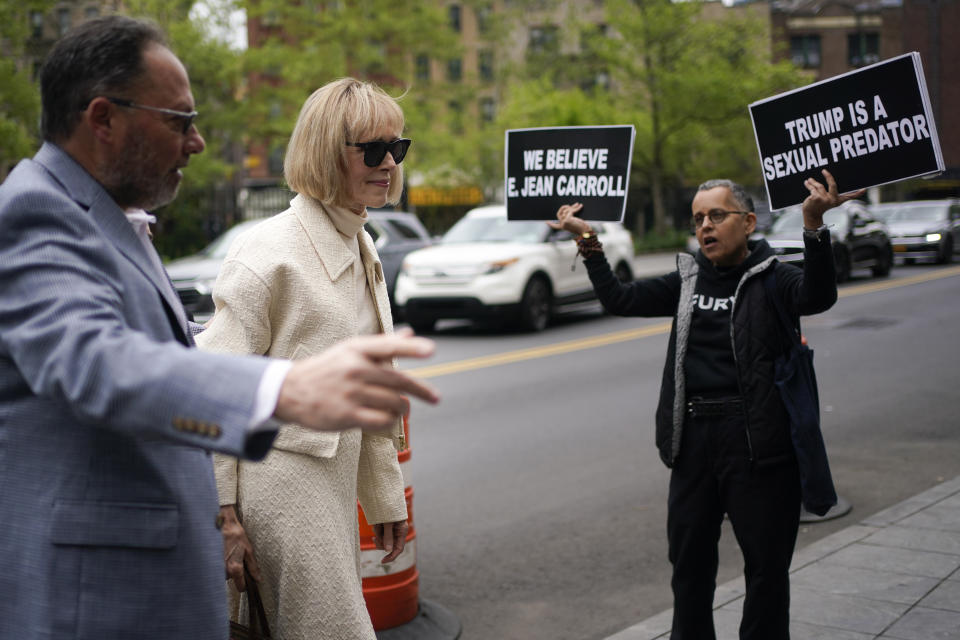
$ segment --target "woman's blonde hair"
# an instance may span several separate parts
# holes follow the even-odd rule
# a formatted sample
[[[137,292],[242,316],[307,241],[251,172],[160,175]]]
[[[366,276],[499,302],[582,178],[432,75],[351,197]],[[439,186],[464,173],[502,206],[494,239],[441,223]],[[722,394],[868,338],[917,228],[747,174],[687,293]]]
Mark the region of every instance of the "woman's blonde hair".
[[[284,161],[284,176],[289,187],[295,192],[309,196],[326,204],[345,206],[349,204],[348,197],[344,151],[347,142],[367,142],[386,128],[400,134],[404,126],[404,115],[397,101],[376,85],[351,78],[342,78],[317,89],[304,103],[291,136]],[[388,203],[395,204],[399,201],[403,186],[403,168],[398,164],[392,172],[387,197]]]

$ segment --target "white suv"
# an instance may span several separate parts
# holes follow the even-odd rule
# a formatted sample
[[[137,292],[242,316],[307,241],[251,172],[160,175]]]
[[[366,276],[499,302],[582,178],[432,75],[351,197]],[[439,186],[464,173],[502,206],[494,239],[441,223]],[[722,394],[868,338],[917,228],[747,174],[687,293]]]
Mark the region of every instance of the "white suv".
[[[461,318],[512,323],[525,330],[540,331],[546,327],[552,315],[571,305],[578,305],[595,298],[586,270],[578,258],[576,245],[569,233],[551,230],[544,221],[507,221],[504,205],[490,205],[471,210],[448,231],[437,245],[412,252],[406,256],[396,282],[395,299],[397,305],[404,308],[407,321],[418,332],[430,332],[439,318]],[[632,280],[633,243],[629,232],[619,223],[594,223],[607,257],[617,276],[624,281]]]

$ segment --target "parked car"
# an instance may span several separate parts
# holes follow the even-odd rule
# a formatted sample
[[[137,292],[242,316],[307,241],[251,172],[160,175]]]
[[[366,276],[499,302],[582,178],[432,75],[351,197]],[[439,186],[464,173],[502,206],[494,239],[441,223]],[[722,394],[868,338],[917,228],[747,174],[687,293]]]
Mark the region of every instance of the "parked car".
[[[887,227],[880,221],[875,219],[864,202],[853,200],[827,211],[824,215],[824,223],[829,225],[838,282],[846,281],[854,269],[870,268],[875,276],[888,276],[893,263],[893,251]],[[766,237],[780,261],[798,264],[803,263],[803,220],[800,205],[784,209]]]
[[[596,299],[584,266],[578,262],[576,245],[568,232],[551,230],[544,221],[507,221],[505,205],[491,205],[473,209],[457,222],[434,246],[407,254],[395,287],[396,302],[404,309],[406,319],[417,332],[431,331],[437,320],[451,318],[505,322],[533,331],[544,330],[553,315],[573,305]],[[610,262],[620,280],[632,280],[633,243],[629,232],[619,223],[595,223],[595,227]]]
[[[932,259],[939,263],[951,263],[956,245],[960,242],[960,200],[930,200],[880,204],[870,207],[875,216],[884,220],[890,230],[895,258],[908,264],[918,259]]]
[[[165,266],[185,308],[197,322],[205,322],[215,311],[212,296],[212,290],[221,265],[233,240],[263,220],[256,219],[242,222],[230,228],[199,253],[172,261]],[[397,211],[370,209],[369,219],[365,227],[372,237],[379,253],[389,294],[393,305],[393,291],[399,269],[404,256],[412,250],[428,246],[432,241],[429,234],[415,214]]]
[[[396,281],[404,258],[411,252],[432,245],[433,239],[415,214],[406,212],[370,209],[369,219],[365,227],[374,240],[383,268],[386,284],[392,307],[396,308],[394,294]]]

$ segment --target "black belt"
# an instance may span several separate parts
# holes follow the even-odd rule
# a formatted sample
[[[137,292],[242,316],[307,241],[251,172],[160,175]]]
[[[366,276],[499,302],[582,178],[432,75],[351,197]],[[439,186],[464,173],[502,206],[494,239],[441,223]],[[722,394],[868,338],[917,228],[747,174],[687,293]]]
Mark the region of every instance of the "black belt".
[[[687,408],[686,412],[690,417],[705,416],[724,416],[745,415],[745,405],[742,397],[735,397],[715,398],[707,399],[699,397],[693,397],[687,403]]]

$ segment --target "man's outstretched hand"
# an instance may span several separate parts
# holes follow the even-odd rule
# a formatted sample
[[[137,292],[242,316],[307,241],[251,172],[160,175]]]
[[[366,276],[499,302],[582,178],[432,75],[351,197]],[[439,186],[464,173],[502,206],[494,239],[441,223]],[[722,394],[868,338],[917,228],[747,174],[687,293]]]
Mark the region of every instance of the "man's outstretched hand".
[[[431,386],[393,368],[392,359],[405,357],[426,358],[434,353],[434,343],[427,339],[414,336],[412,331],[403,329],[394,334],[355,337],[334,345],[320,354],[294,363],[287,375],[281,388],[274,417],[284,422],[292,422],[313,430],[339,430],[358,427],[366,430],[383,431],[394,426],[398,418],[409,412],[409,395],[431,403],[439,402],[439,396]]]

